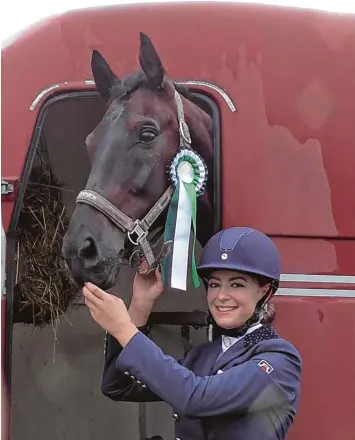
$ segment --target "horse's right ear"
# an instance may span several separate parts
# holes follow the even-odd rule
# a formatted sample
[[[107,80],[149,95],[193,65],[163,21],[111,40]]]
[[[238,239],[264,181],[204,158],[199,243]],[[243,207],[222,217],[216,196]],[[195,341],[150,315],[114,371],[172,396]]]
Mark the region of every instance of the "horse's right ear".
[[[163,81],[164,77],[164,69],[162,63],[158,54],[151,40],[147,35],[140,31],[140,52],[139,57],[140,65],[147,78],[149,83],[154,87],[158,89],[162,86]]]
[[[93,75],[97,89],[104,100],[107,101],[110,97],[111,91],[114,84],[118,84],[120,81],[116,75],[111,69],[109,65],[102,55],[97,50],[93,50],[91,61],[91,67]]]

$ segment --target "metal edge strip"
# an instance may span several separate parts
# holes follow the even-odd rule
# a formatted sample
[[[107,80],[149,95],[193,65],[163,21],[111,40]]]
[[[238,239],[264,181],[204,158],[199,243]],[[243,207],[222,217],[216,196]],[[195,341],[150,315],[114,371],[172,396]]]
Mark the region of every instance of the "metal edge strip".
[[[60,84],[58,83],[59,84],[54,84],[42,90],[37,96],[32,103],[30,107],[30,111],[32,111],[36,108],[39,103],[44,97],[47,94],[53,90],[60,87],[62,85],[66,85],[67,83]]]
[[[232,100],[228,94],[227,91],[215,84],[207,81],[195,80],[188,80],[184,81],[173,81],[177,84],[186,85],[190,85],[194,86],[195,85],[204,86],[213,90],[220,94],[221,96],[224,100],[229,108],[232,112],[236,112],[237,109]]]
[[[347,284],[355,284],[355,276],[337,275],[315,275],[301,274],[294,273],[290,274],[281,274],[281,281],[292,282],[315,283],[326,283]]]
[[[187,80],[185,81],[173,81],[177,84],[186,85],[195,85],[204,86],[213,90],[220,94],[226,103],[229,108],[232,112],[236,112],[237,109],[232,100],[226,91],[219,86],[213,83],[207,81],[193,80]],[[61,86],[65,86],[70,85],[70,82],[66,81],[65,82],[52,85],[42,90],[36,97],[29,108],[31,112],[37,107],[40,102],[47,94],[53,90],[58,88]],[[82,82],[86,85],[95,85],[95,80],[85,80]]]
[[[219,93],[226,103],[229,108],[232,112],[236,112],[237,109],[231,98],[228,94],[226,90],[223,89],[219,86],[213,83],[207,81],[197,80],[184,80],[186,81],[180,80],[182,81],[174,81],[174,83],[182,85],[188,85],[193,86],[195,85],[204,86],[213,90]],[[85,84],[90,85],[95,85],[95,81],[93,80],[85,80]]]
[[[321,297],[342,298],[355,298],[355,290],[335,289],[313,289],[285,288],[281,288],[277,291],[276,296],[294,296],[301,297],[299,296],[308,297]]]

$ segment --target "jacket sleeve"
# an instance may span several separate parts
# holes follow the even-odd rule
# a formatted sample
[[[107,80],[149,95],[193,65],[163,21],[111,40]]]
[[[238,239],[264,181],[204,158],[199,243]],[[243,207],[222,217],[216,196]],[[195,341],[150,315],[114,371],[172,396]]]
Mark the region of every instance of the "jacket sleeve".
[[[105,360],[104,369],[102,377],[101,390],[104,395],[114,401],[139,402],[146,402],[161,401],[160,397],[148,389],[147,385],[133,375],[122,371],[116,367],[116,361],[122,350],[122,346],[109,334],[107,334],[105,344]],[[147,328],[143,327],[139,330],[145,332]]]
[[[117,367],[132,374],[146,383],[149,388],[157,395],[176,410],[179,414],[194,418],[214,416],[223,414],[240,413],[259,411],[270,407],[291,405],[298,391],[301,371],[301,361],[296,350],[292,351],[291,346],[285,340],[283,348],[263,352],[240,365],[232,367],[220,374],[204,377],[198,377],[190,370],[181,365],[171,357],[163,354],[160,348],[141,333],[137,333],[129,342],[119,356],[116,363]]]

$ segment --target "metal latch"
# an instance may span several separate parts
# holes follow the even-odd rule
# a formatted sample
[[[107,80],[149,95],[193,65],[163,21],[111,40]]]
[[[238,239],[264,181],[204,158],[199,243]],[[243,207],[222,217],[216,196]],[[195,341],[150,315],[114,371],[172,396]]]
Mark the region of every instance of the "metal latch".
[[[6,181],[1,181],[1,195],[6,195],[14,193],[14,185]]]

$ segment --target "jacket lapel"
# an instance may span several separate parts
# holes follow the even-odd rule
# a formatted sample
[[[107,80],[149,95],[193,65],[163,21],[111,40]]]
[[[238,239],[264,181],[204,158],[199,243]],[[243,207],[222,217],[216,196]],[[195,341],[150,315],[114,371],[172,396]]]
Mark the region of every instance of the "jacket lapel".
[[[202,363],[199,374],[202,376],[206,376],[210,375],[216,363],[219,353],[220,355],[221,349],[221,341],[222,340],[218,339],[212,343],[211,344],[209,348],[204,354],[203,358],[201,359]]]
[[[238,359],[238,363],[242,363],[244,360],[243,352],[244,354],[247,350],[244,348],[243,344],[243,340],[241,340],[237,342],[220,356],[220,357],[214,365],[212,370],[211,373],[214,374],[219,370],[221,369],[230,362],[235,361],[237,357]]]

